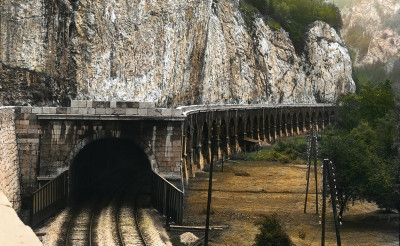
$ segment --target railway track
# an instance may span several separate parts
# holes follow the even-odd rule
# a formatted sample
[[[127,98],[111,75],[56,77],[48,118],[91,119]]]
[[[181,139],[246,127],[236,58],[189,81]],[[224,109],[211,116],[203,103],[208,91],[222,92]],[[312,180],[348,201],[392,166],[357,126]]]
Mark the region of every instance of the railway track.
[[[145,241],[139,226],[139,221],[137,209],[138,207],[138,201],[140,193],[140,189],[135,189],[135,192],[130,194],[124,193],[121,198],[125,197],[125,199],[119,199],[116,214],[116,222],[120,244],[120,245],[124,246],[133,245],[147,245]]]
[[[93,209],[91,204],[86,204],[74,209],[73,210],[72,215],[67,228],[67,236],[65,240],[65,245],[74,245],[79,246],[81,245],[86,246],[87,244],[92,245],[91,242],[92,242],[91,235],[92,229],[93,213],[92,209]]]
[[[65,238],[65,246],[72,246],[115,245],[123,246],[134,245],[147,245],[140,230],[138,217],[137,215],[138,201],[143,185],[136,186],[132,182],[119,187],[115,192],[111,192],[112,195],[99,201],[95,200],[81,205],[71,210],[73,211],[69,221]]]

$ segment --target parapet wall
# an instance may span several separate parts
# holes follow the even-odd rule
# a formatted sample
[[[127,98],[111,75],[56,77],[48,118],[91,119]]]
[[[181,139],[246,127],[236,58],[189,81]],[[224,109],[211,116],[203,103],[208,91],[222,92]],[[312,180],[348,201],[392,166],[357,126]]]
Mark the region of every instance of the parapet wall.
[[[12,204],[13,208],[18,211],[21,205],[20,186],[20,171],[19,164],[17,143],[15,127],[15,110],[12,108],[0,108],[0,188],[5,194],[8,199]]]

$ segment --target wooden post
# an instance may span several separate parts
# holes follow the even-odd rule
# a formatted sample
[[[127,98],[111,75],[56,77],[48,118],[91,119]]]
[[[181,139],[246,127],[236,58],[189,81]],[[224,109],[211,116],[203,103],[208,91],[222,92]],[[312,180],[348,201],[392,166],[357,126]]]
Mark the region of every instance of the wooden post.
[[[304,213],[306,213],[307,204],[307,200],[309,187],[310,171],[311,167],[311,158],[312,144],[312,140],[310,137],[309,142],[310,140],[309,149],[310,147],[309,152],[307,159],[308,157],[308,168],[306,177],[307,181],[306,190],[305,202],[304,209]],[[312,136],[311,133],[310,136]]]
[[[318,214],[319,213],[318,208],[318,184],[317,167],[317,132],[315,131],[313,131],[313,142],[314,146],[313,150],[314,166],[315,184],[316,200],[316,214]]]
[[[337,245],[340,246],[341,246],[341,241],[340,236],[339,225],[337,216],[336,201],[335,188],[332,175],[332,166],[330,161],[329,160],[329,164],[326,170],[327,170],[329,186],[330,186],[331,199],[333,214],[334,218],[335,228],[337,240]]]
[[[322,173],[323,185],[322,196],[323,200],[322,207],[322,229],[321,242],[321,246],[325,246],[325,226],[326,220],[325,222],[326,208],[326,169],[328,165],[329,160],[328,159],[324,159],[323,168],[323,175]]]
[[[208,193],[207,208],[206,223],[205,234],[205,238],[204,245],[207,246],[208,246],[209,227],[209,222],[211,205],[212,189],[212,183],[213,165],[213,154],[211,151],[211,159],[209,177],[209,184]]]

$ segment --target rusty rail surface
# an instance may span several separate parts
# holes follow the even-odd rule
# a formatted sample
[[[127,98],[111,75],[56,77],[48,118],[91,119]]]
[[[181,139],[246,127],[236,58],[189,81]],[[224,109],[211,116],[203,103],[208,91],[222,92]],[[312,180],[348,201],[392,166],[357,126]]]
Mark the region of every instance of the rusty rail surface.
[[[67,205],[68,197],[68,169],[55,178],[37,190],[32,194],[32,207],[30,221],[31,225],[34,226],[53,215],[58,211],[63,208]]]
[[[155,173],[153,173],[153,180],[152,201],[153,205],[159,212],[167,217],[167,221],[170,219],[176,223],[181,225],[183,221],[183,197],[184,193],[168,181],[162,177]]]

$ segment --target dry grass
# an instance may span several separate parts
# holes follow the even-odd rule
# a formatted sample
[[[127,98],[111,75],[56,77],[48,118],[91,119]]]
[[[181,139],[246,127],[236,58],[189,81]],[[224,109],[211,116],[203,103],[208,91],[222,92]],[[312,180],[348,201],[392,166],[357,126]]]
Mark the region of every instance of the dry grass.
[[[229,162],[225,164],[225,172],[215,172],[213,179],[213,191],[211,225],[229,225],[229,229],[219,232],[212,232],[210,245],[253,245],[255,236],[258,232],[258,227],[255,222],[264,215],[276,213],[283,227],[296,245],[320,245],[321,232],[320,219],[315,212],[315,187],[312,181],[310,189],[311,193],[308,200],[307,214],[303,214],[306,182],[306,166],[299,164],[285,164],[266,162],[240,161],[236,163]],[[343,225],[341,229],[342,245],[398,245],[397,215],[377,213],[378,209],[374,204],[366,203],[356,203],[345,215]],[[208,173],[198,173],[196,178],[191,179],[186,190],[185,213],[185,223],[191,225],[205,225],[204,207],[206,206],[208,181]],[[327,208],[327,222],[326,245],[335,245],[335,233],[331,211],[331,207]],[[248,173],[248,175],[236,175],[236,173]]]

